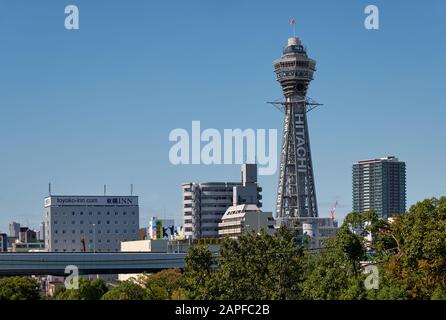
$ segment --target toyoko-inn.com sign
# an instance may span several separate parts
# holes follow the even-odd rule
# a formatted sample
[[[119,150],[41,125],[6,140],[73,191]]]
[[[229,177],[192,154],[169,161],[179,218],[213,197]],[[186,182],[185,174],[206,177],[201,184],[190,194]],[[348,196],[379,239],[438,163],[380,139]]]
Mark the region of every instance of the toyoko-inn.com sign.
[[[82,205],[111,206],[138,206],[138,196],[74,196],[52,196],[45,199],[45,207],[54,206],[78,206]]]

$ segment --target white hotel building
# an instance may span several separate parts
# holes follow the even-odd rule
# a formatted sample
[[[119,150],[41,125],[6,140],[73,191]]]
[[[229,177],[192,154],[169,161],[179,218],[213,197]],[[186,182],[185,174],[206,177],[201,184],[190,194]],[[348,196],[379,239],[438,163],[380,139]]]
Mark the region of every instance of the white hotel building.
[[[120,252],[121,241],[128,241],[137,240],[139,225],[139,208],[137,196],[51,196],[45,199],[45,249],[50,252],[80,252],[84,251],[91,252]]]

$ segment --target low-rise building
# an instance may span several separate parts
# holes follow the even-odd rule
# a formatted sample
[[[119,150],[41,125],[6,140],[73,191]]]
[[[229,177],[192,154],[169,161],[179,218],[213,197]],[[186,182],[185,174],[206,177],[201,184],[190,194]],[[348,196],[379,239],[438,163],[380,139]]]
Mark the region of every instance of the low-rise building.
[[[153,252],[162,253],[166,253],[168,246],[168,240],[161,239],[153,240],[149,239],[149,240],[125,241],[121,242],[121,252],[148,252],[155,253]],[[119,281],[124,281],[132,279],[137,279],[142,274],[119,274],[118,277]]]
[[[149,240],[126,241],[121,242],[121,252],[158,252],[160,253],[167,252],[167,248],[168,240],[162,239],[157,240],[153,240],[149,239]]]
[[[8,244],[8,238],[7,234],[3,233],[0,233],[0,252],[7,252]]]
[[[218,233],[220,237],[225,237],[236,238],[243,233],[246,232],[254,231],[258,233],[263,229],[266,233],[271,234],[275,231],[275,221],[271,212],[262,212],[255,204],[242,204],[240,205],[235,205],[228,208],[222,218],[220,223],[218,224],[219,228]]]
[[[121,241],[130,241],[138,239],[139,221],[139,208],[137,196],[59,196],[53,195],[45,199],[45,244],[48,252],[80,252],[84,251],[97,252],[119,252]]]
[[[20,227],[19,236],[19,241],[23,243],[33,243],[37,242],[37,235],[35,231],[30,229],[27,227]]]
[[[152,217],[149,221],[149,225],[147,231],[147,239],[154,239],[152,240],[161,239],[174,239],[176,234],[175,225],[174,219],[161,219],[157,217]]]
[[[328,239],[335,237],[338,229],[338,225],[337,221],[330,218],[320,217],[300,217],[297,221],[296,227],[298,235],[298,242],[308,248],[321,248],[324,246],[324,242]]]
[[[16,242],[12,244],[12,252],[22,253],[27,252],[45,252],[45,244],[44,242],[24,243],[20,242]]]
[[[19,237],[14,237],[8,236],[7,239],[7,244],[8,250],[11,250],[14,243],[19,241],[18,238]]]

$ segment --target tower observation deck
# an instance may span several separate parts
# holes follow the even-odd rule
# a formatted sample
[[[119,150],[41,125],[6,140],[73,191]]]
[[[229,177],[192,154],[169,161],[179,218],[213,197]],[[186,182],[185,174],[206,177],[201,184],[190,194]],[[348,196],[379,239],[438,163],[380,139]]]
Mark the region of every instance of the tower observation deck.
[[[290,37],[288,41],[288,45],[284,48],[282,57],[274,62],[276,78],[282,87],[285,99],[282,103],[285,116],[284,120],[283,141],[281,152],[281,158],[276,208],[276,217],[279,223],[285,222],[284,220],[308,217],[318,217],[317,203],[310,146],[309,133],[307,119],[307,113],[309,109],[309,101],[306,95],[309,84],[313,79],[313,75],[316,69],[316,61],[309,58],[305,49],[298,37]]]

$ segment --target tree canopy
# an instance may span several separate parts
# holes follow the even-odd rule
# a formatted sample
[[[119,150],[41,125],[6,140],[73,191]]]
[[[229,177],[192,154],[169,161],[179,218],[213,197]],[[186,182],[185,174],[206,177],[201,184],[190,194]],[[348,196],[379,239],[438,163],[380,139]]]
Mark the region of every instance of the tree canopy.
[[[5,277],[0,279],[0,300],[39,300],[40,298],[39,288],[36,280],[32,278],[28,277]]]
[[[63,286],[59,286],[52,299],[59,300],[99,300],[108,290],[106,283],[101,279],[90,280],[85,278],[79,278],[79,289],[67,289]]]
[[[60,300],[114,300],[225,299],[256,300],[279,299],[324,299],[332,300],[355,299],[378,299],[382,300],[411,299],[446,299],[446,197],[427,199],[412,206],[407,213],[394,216],[391,221],[380,219],[373,210],[360,214],[353,212],[347,215],[336,236],[325,241],[324,248],[317,250],[306,250],[297,240],[295,231],[281,227],[273,236],[266,233],[245,233],[237,239],[223,239],[218,255],[210,252],[206,246],[193,246],[187,254],[185,270],[165,270],[157,273],[140,275],[137,279],[119,282],[116,286],[108,287],[102,279],[91,280],[79,278],[79,290],[67,290],[62,286],[57,289],[53,298]],[[37,280],[29,277],[0,277],[0,300],[35,300],[40,298]],[[378,288],[366,288],[365,281],[370,275],[364,273],[366,265],[374,266],[378,272]]]

